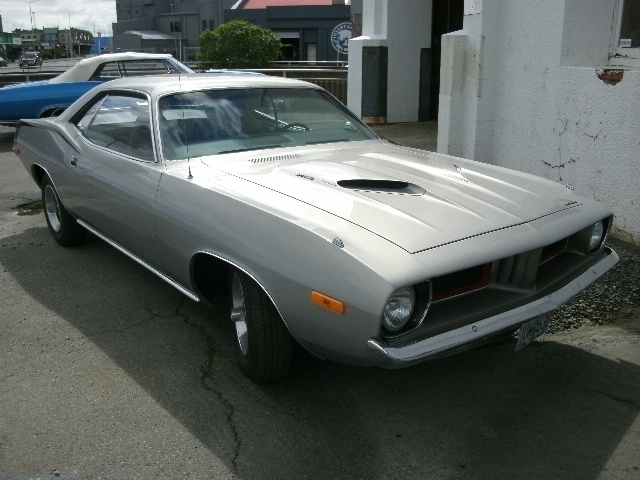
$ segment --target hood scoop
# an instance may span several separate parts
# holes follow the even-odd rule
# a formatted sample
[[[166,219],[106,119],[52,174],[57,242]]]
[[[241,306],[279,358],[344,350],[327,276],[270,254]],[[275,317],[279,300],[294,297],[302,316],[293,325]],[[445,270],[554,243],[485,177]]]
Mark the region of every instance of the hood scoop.
[[[391,193],[420,196],[425,194],[426,190],[419,186],[408,182],[403,181],[380,179],[352,179],[350,180],[341,180],[337,181],[337,185],[343,188],[355,191],[387,193]]]

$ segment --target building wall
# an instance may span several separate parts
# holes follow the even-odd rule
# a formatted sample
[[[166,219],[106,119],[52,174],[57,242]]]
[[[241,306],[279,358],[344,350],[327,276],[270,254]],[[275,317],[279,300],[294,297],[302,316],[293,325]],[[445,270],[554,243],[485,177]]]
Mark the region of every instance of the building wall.
[[[402,0],[402,8],[390,8],[387,14],[388,23],[387,28],[389,56],[388,72],[387,117],[390,122],[418,121],[421,54],[421,49],[431,47],[431,1],[419,0]]]
[[[127,31],[158,31],[165,34],[175,36],[179,41],[182,48],[194,48],[199,46],[199,37],[203,30],[203,22],[216,28],[222,22],[223,10],[230,7],[234,2],[234,0],[130,0],[116,0],[117,23],[113,23],[114,48],[125,49],[130,42],[119,37]],[[181,22],[181,32],[171,32],[171,22]]]
[[[404,0],[400,3],[395,3],[388,0],[370,0],[364,2],[362,16],[362,36],[350,40],[349,44],[348,105],[354,112],[370,121],[397,122],[417,121],[419,110],[421,49],[431,47],[431,24],[432,0]],[[371,116],[363,107],[363,101],[367,102],[367,85],[369,80],[371,67],[367,66],[366,53],[368,48],[385,49],[388,60],[386,67],[387,74],[386,83],[379,88],[386,90],[386,104],[379,115]]]
[[[597,199],[610,206],[616,215],[616,234],[636,243],[640,243],[640,167],[640,70],[624,70],[621,82],[613,84],[600,78],[612,48],[616,0],[548,0],[533,2],[514,2],[507,0],[468,0],[465,4],[464,30],[443,37],[438,147],[438,151],[470,158],[524,171],[573,185],[576,191]]]
[[[339,55],[331,43],[331,33],[336,24],[350,21],[350,8],[343,4],[324,6],[270,7],[263,9],[230,9],[237,2],[233,0],[116,0],[117,23],[113,24],[113,48],[122,50],[136,48],[136,41],[126,37],[125,33],[129,31],[157,31],[175,37],[178,43],[178,59],[199,48],[199,35],[207,28],[217,28],[221,23],[234,19],[245,19],[267,28],[283,31],[294,31],[300,47],[301,59],[306,60],[307,44],[316,44],[316,60],[347,61],[347,55]],[[172,31],[171,25],[179,21],[181,28],[180,32]],[[155,50],[163,49],[163,42],[159,42]],[[138,44],[137,49],[145,47]]]
[[[388,5],[387,0],[370,0],[363,6],[362,17],[362,35],[349,41],[348,97],[348,107],[358,116],[363,117],[363,84],[366,80],[362,73],[365,62],[364,51],[369,48],[382,49],[388,48],[387,29],[387,15]],[[384,114],[386,118],[386,107]],[[385,89],[387,83],[385,80]]]
[[[91,53],[97,55],[107,53],[112,53],[112,37],[108,36],[102,36],[100,37],[94,37],[94,45],[92,46]]]
[[[289,32],[297,35],[300,51],[299,60],[306,60],[307,44],[312,43],[316,44],[316,61],[346,61],[348,57],[343,54],[338,54],[337,50],[332,46],[331,35],[335,26],[341,23],[350,21],[350,7],[343,5],[319,6],[269,7],[262,9],[233,9],[225,10],[224,17],[225,22],[237,19],[246,20],[279,33]]]

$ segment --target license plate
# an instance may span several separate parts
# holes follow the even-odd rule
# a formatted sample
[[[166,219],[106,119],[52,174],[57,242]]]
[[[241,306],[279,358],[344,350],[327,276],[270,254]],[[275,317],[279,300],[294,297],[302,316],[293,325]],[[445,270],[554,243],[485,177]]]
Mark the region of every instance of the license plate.
[[[546,313],[548,314],[541,315],[530,320],[521,326],[519,337],[515,350],[519,350],[533,341],[547,330],[549,323],[551,319],[552,313]]]

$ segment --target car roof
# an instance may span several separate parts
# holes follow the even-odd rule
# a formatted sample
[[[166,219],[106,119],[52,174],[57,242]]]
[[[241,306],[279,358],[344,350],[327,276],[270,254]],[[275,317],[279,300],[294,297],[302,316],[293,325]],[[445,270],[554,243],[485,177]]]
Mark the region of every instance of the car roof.
[[[188,92],[217,89],[268,88],[302,88],[322,90],[319,86],[304,81],[281,77],[264,75],[242,74],[228,75],[230,74],[193,73],[191,74],[173,74],[133,77],[125,77],[105,82],[90,90],[86,95],[90,97],[75,103],[61,114],[57,119],[62,122],[66,122],[82,109],[90,99],[106,92],[141,92],[150,96],[152,101],[163,95],[184,92]]]
[[[234,75],[207,73],[195,73],[193,74],[171,74],[158,76],[128,77],[113,80],[101,86],[101,90],[135,90],[143,92],[155,97],[170,93],[196,91],[210,89],[239,88],[311,88],[320,89],[320,87],[304,81],[275,76],[246,74],[239,73]]]
[[[157,54],[129,52],[106,54],[85,58],[81,60],[68,70],[49,81],[51,83],[59,83],[81,81],[87,81],[89,76],[93,73],[100,64],[111,62],[129,60],[158,59],[166,59],[173,58],[171,54]],[[86,72],[90,72],[88,76]]]

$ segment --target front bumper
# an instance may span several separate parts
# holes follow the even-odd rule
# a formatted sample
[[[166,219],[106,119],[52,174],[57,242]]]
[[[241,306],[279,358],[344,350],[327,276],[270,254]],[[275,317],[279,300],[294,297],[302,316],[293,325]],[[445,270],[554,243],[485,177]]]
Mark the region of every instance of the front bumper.
[[[551,312],[567,302],[604,274],[618,262],[619,258],[615,251],[605,246],[605,255],[602,260],[591,267],[568,284],[546,296],[514,309],[453,330],[448,331],[406,346],[398,347],[391,347],[377,339],[370,339],[367,344],[372,363],[387,368],[398,368],[410,365],[425,360],[447,355],[485,343],[503,334],[514,330],[529,320],[540,315]]]

